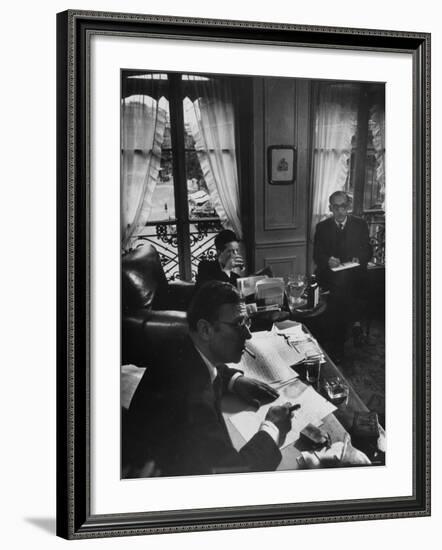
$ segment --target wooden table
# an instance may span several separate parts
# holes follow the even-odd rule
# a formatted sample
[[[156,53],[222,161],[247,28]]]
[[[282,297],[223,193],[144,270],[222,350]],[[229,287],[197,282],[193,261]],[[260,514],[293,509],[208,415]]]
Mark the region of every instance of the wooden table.
[[[347,402],[337,406],[336,410],[324,418],[321,427],[322,430],[330,435],[331,443],[344,440],[345,436],[350,430],[352,425],[355,412],[367,412],[368,409],[345,377],[339,369],[328,356],[324,353],[325,362],[321,366],[321,379],[339,376],[345,381],[349,388],[349,396]],[[235,448],[240,449],[246,442],[242,436],[235,427],[230,418],[235,412],[242,410],[245,406],[234,397],[229,396],[223,399],[223,412],[227,427],[233,444]],[[295,443],[281,448],[282,458],[277,470],[299,469],[298,459],[302,451],[307,449],[302,447],[302,442],[298,439]],[[306,387],[301,375],[293,382]],[[385,434],[381,428],[381,438],[385,437]],[[294,369],[299,371],[303,367],[299,367],[299,369]]]

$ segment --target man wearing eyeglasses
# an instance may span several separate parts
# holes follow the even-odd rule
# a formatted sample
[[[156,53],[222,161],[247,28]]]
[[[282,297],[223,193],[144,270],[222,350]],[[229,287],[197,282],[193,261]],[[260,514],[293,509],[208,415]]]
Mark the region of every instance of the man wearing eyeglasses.
[[[245,349],[246,341],[251,338],[247,316],[238,291],[228,283],[214,281],[204,284],[195,295],[188,311],[189,338],[169,355],[168,360],[149,377],[144,376],[134,397],[131,409],[143,411],[144,436],[149,451],[162,475],[196,475],[214,473],[275,470],[281,459],[279,447],[291,427],[290,403],[270,408],[259,431],[238,451],[233,447],[220,407],[222,394],[231,392],[255,407],[272,401],[278,397],[278,393],[265,383],[246,377],[241,372],[225,364],[239,362]],[[148,400],[146,396],[146,387],[150,390]]]
[[[363,343],[363,337],[360,322],[362,314],[362,303],[366,269],[372,253],[367,223],[362,219],[349,214],[351,203],[349,196],[344,191],[336,191],[329,196],[329,208],[332,216],[318,224],[315,232],[313,257],[317,267],[317,274],[320,285],[330,290],[330,297],[328,310],[329,322],[329,332],[332,336],[333,342],[331,352],[334,359],[338,362],[342,359],[346,328],[351,323],[354,343],[357,347]],[[332,271],[346,262],[359,263],[358,267],[336,271]]]

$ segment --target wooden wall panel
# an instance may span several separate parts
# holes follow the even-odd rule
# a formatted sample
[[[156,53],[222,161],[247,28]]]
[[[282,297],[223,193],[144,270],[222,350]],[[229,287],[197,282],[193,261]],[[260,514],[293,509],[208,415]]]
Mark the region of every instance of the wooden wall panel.
[[[264,230],[268,231],[284,229],[296,230],[296,212],[295,203],[297,182],[289,185],[269,185],[268,180],[268,147],[274,145],[295,146],[295,111],[296,89],[295,80],[274,78],[265,80],[264,88],[265,122],[265,131],[264,172],[265,176],[264,187]]]
[[[253,142],[254,170],[254,256],[256,269],[270,264],[275,272],[282,277],[292,272],[306,272],[306,254],[308,234],[307,224],[309,207],[308,183],[310,179],[310,132],[310,84],[308,80],[277,78],[256,78],[254,84],[253,118],[254,122]],[[294,185],[274,186],[267,183],[267,148],[273,145],[284,145],[296,147],[297,153],[296,181]]]
[[[260,247],[256,251],[257,270],[270,265],[272,269],[274,276],[281,277],[285,277],[290,274],[301,273],[305,273],[306,253],[305,242],[288,245],[276,245]]]

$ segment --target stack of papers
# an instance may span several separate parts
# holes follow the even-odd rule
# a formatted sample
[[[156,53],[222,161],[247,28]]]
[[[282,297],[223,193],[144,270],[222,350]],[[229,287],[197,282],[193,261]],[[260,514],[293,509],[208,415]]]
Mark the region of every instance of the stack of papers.
[[[311,335],[305,332],[301,324],[295,324],[295,325],[280,329],[274,325],[273,332],[286,339],[289,344],[297,351],[298,355],[302,357],[301,361],[310,358],[319,356],[322,362],[325,362],[323,352],[316,339]]]
[[[258,306],[258,310],[266,310],[278,308],[280,309],[283,305],[284,291],[285,286],[283,278],[266,278],[256,283],[256,298]]]
[[[256,286],[258,282],[266,279],[266,276],[250,276],[248,277],[242,277],[237,279],[237,287],[240,292],[244,298],[250,296],[255,295],[256,291]]]

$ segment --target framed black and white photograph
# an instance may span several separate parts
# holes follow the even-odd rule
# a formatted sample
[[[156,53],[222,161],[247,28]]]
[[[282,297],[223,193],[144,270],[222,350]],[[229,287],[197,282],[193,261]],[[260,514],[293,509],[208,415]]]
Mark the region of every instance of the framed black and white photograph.
[[[58,534],[65,539],[429,515],[429,105],[429,38],[427,34],[309,27],[126,14],[70,11],[58,14],[58,276],[63,288],[58,301]]]
[[[296,168],[296,149],[288,146],[278,146],[274,145],[268,147],[268,179],[270,184],[289,184],[294,182],[294,176]]]

